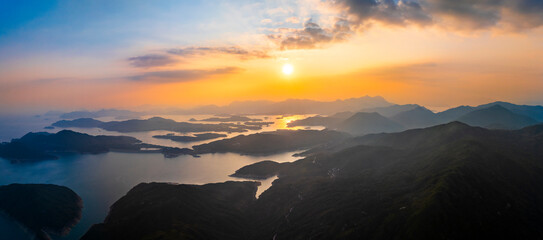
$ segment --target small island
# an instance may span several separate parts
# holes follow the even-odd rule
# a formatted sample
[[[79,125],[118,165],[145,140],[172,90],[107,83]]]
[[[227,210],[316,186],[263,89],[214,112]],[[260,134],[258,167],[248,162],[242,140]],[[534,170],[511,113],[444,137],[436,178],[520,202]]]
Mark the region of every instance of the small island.
[[[263,120],[261,119],[250,118],[245,116],[231,115],[232,116],[220,117],[213,117],[199,120],[199,121],[214,122],[249,122],[253,121],[258,122]]]
[[[137,132],[163,130],[182,133],[197,132],[245,132],[249,130],[258,130],[262,128],[257,125],[247,125],[228,123],[219,123],[215,124],[211,123],[199,123],[179,122],[169,119],[158,117],[153,117],[151,118],[142,120],[136,119],[121,121],[113,121],[105,122],[89,118],[82,118],[71,120],[63,120],[53,123],[52,126],[62,128],[70,128],[74,127],[79,128],[98,128],[109,131],[124,132]]]
[[[66,187],[48,184],[9,184],[11,185],[0,186],[0,209],[10,217],[18,222],[35,235],[38,240],[51,240],[49,234],[61,236],[68,234],[73,226],[79,222],[82,213],[83,203],[80,197],[70,189]]]
[[[180,136],[172,134],[161,135],[157,135],[153,136],[154,138],[163,139],[167,139],[178,142],[191,142],[202,141],[219,138],[223,137],[227,137],[227,135],[225,134],[211,133],[204,133],[200,134],[194,134],[194,136]]]

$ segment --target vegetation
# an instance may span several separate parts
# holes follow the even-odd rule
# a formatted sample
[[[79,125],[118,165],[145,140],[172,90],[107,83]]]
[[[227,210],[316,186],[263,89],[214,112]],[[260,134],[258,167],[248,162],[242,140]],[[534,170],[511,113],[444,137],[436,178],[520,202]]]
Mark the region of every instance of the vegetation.
[[[252,191],[240,192],[237,197],[246,201],[233,201],[225,206],[214,202],[232,198],[230,187],[243,183],[225,183],[222,194],[206,196],[204,201],[199,193],[183,192],[173,187],[169,188],[148,186],[144,191],[138,186],[113,205],[111,212],[105,223],[92,228],[83,239],[167,239],[200,237],[227,239],[517,239],[540,239],[543,235],[543,164],[543,124],[515,131],[489,130],[454,122],[449,124],[397,133],[369,135],[349,140],[315,153],[293,163],[278,164],[270,162],[259,163],[237,170],[244,173],[266,174],[278,171],[279,179],[256,200]],[[203,217],[214,220],[207,223],[227,223],[227,229],[212,225],[193,224]],[[198,214],[185,210],[183,206],[196,206]],[[148,226],[165,226],[160,229],[144,228]],[[173,195],[180,197],[175,201],[167,200]]]
[[[37,239],[50,239],[48,233],[59,235],[64,235],[68,233],[72,227],[76,225],[81,217],[81,212],[83,205],[81,198],[78,195],[68,188],[60,186],[47,184],[10,184],[12,185],[0,186],[0,209],[12,218],[19,222],[26,228],[36,235]]]
[[[314,130],[278,130],[271,132],[265,132],[248,135],[242,135],[227,139],[220,140],[205,144],[198,145],[193,147],[195,154],[231,152],[252,155],[265,155],[307,148],[318,145],[340,140],[348,137],[348,134],[327,130],[320,131]]]

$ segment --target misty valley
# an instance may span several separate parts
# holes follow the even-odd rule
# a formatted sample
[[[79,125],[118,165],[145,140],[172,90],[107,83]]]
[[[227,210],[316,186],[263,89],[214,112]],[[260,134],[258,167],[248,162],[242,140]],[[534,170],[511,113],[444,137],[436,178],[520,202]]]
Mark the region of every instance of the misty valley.
[[[397,105],[378,97],[365,97],[327,102],[299,100],[271,103],[254,102],[240,103],[214,108],[215,114],[204,108],[179,111],[175,114],[113,110],[66,112],[51,112],[2,123],[18,125],[0,146],[0,233],[7,239],[357,239],[477,239],[482,238],[509,239],[513,238],[534,239],[543,236],[543,161],[543,107],[496,102],[478,106],[463,106],[435,112],[417,104]]]

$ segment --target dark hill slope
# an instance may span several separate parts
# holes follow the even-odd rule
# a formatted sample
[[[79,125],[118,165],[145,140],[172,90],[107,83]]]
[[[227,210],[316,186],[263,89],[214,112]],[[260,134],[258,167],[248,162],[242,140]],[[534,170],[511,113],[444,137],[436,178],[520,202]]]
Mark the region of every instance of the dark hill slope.
[[[438,124],[437,115],[431,111],[423,107],[416,107],[414,109],[399,113],[393,116],[391,119],[399,123],[408,128],[420,128],[432,126]]]
[[[255,201],[227,215],[231,217],[240,216],[248,221],[230,222],[235,225],[224,231],[213,227],[205,228],[186,224],[165,229],[165,233],[188,234],[200,231],[207,234],[221,231],[225,239],[441,239],[541,239],[543,235],[543,176],[543,148],[536,147],[543,141],[543,127],[536,126],[516,131],[490,130],[469,126],[457,122],[430,128],[413,130],[398,133],[368,135],[357,139],[366,145],[356,145],[309,156],[293,163],[283,164],[278,169],[276,164],[265,164],[275,171],[279,171],[279,179]],[[199,218],[165,205],[140,205],[127,213],[108,217],[103,227],[105,233],[133,231],[141,222],[168,223],[161,217],[153,217],[156,213],[173,211],[182,218]],[[113,206],[112,213],[126,206],[141,204],[148,197],[165,198],[176,191],[163,192],[151,188],[130,196],[131,201],[120,201]],[[228,218],[212,209],[203,208],[199,215],[212,217],[220,222]],[[186,204],[200,204],[194,194],[184,194],[181,200]],[[254,169],[266,174],[262,165],[254,164]],[[125,227],[118,228],[111,221],[123,221]],[[212,201],[223,199],[223,195],[216,195]],[[251,174],[251,168],[244,168],[244,174]],[[235,236],[225,235],[237,228]],[[152,237],[146,239],[168,239],[165,234],[164,238]],[[96,233],[93,227],[88,236]]]
[[[523,115],[517,114],[499,105],[495,105],[493,106],[473,111],[459,118],[458,121],[466,123],[472,126],[476,126],[488,128],[503,129],[519,129],[528,126],[532,125],[537,124],[537,121],[529,117]]]
[[[0,210],[6,213],[36,235],[36,239],[43,240],[51,239],[48,234],[61,235],[67,234],[79,221],[81,217],[83,203],[80,197],[74,192],[66,187],[48,184],[9,184],[11,185],[0,186]]]
[[[360,112],[347,119],[343,121],[337,125],[337,130],[341,131],[346,132],[353,135],[363,135],[373,133],[393,132],[397,132],[403,130],[404,128],[403,126],[383,116],[378,113],[372,113]]]

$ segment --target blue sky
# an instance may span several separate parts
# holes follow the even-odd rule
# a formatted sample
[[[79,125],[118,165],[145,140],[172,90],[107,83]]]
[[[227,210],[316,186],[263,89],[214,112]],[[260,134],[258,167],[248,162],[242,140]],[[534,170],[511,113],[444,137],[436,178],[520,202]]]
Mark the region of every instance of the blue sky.
[[[204,0],[200,1],[84,0],[71,1],[25,0],[0,0],[0,111],[18,109],[66,109],[114,107],[128,108],[148,104],[186,106],[215,103],[222,104],[237,100],[308,98],[325,100],[369,95],[381,95],[394,102],[444,106],[478,104],[494,100],[508,100],[523,103],[542,103],[543,99],[537,89],[543,86],[543,67],[541,61],[543,53],[543,0],[486,1],[416,0],[270,0],[248,1]],[[281,65],[291,63],[295,69],[293,76],[287,77],[280,74]],[[99,97],[103,102],[89,101]],[[217,90],[208,97],[211,88]],[[327,87],[333,82],[334,90]]]

